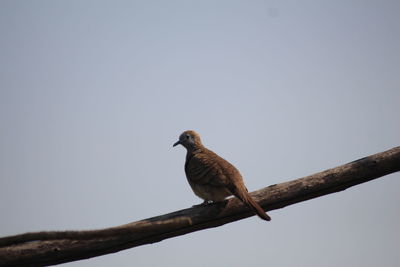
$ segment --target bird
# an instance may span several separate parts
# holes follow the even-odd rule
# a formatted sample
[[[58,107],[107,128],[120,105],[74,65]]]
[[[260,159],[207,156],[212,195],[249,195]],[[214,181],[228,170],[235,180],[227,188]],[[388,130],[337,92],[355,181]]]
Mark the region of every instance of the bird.
[[[201,141],[200,135],[193,130],[187,130],[180,135],[178,141],[173,144],[173,147],[180,145],[186,148],[187,152],[184,168],[187,179],[194,193],[204,201],[200,206],[223,201],[228,197],[233,195],[240,199],[245,204],[257,215],[263,220],[270,221],[270,217],[253,198],[249,194],[239,170],[226,160],[204,146]]]

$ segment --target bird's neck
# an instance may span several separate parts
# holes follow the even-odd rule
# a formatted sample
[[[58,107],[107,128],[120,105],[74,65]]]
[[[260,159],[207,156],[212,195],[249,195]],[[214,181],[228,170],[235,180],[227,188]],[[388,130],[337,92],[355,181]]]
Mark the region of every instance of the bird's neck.
[[[197,144],[187,147],[187,152],[188,156],[190,154],[195,154],[201,152],[204,148],[204,146],[200,144]]]

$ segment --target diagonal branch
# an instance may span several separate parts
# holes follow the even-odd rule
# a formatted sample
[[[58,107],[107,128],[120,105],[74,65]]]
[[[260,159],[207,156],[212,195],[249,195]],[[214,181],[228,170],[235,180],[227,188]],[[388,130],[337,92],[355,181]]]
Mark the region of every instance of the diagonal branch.
[[[169,238],[208,228],[216,227],[254,215],[237,198],[231,198],[224,202],[204,207],[191,208],[115,227],[100,230],[28,233],[19,235],[0,238],[0,266],[38,266],[51,265],[84,259],[115,252],[126,249],[163,240]],[[256,191],[251,194],[265,210],[272,210],[281,208],[310,199],[332,193],[341,191],[358,184],[366,182],[400,170],[400,147],[396,147],[389,150],[366,157],[352,162],[305,177],[279,184],[269,186]]]

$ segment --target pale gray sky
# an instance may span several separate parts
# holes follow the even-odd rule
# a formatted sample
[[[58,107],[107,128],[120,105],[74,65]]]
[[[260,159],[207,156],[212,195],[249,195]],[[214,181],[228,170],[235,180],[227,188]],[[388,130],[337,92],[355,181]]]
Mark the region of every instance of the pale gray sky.
[[[183,130],[194,129],[202,135],[204,144],[236,165],[241,171],[250,190],[293,179],[345,163],[399,145],[400,59],[400,5],[398,1],[88,1],[29,1],[1,0],[0,5],[0,228],[0,236],[40,230],[89,229],[113,226],[178,210],[202,202],[191,192],[183,171],[185,150],[171,147]],[[266,223],[254,217],[228,225],[101,257],[68,264],[64,266],[322,266],[377,266],[390,267],[399,265],[400,174],[394,174],[345,191],[271,212],[272,222]]]

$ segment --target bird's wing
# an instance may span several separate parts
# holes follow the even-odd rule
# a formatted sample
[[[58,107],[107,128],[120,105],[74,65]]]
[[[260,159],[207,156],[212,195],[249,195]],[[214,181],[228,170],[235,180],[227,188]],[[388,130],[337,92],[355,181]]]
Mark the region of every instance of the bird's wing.
[[[229,186],[229,178],[224,171],[219,161],[215,158],[216,154],[204,153],[196,153],[187,159],[185,166],[185,171],[188,179],[193,183],[201,185],[222,186]]]

